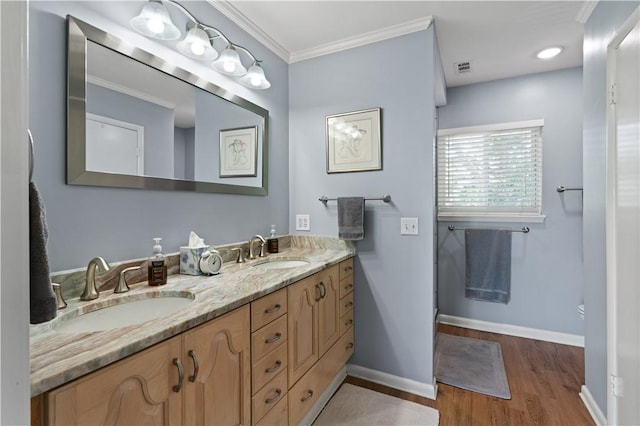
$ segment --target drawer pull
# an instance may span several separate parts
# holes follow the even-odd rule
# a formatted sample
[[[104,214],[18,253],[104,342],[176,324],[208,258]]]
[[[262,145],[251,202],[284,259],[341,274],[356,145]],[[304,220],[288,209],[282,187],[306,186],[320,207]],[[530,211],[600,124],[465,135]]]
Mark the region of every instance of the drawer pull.
[[[277,304],[272,307],[265,309],[264,313],[269,314],[274,313],[280,310],[281,309],[281,305],[279,304]]]
[[[277,360],[275,363],[274,367],[269,368],[265,369],[265,372],[268,373],[272,373],[276,371],[280,368],[282,364],[280,360]]]
[[[350,271],[354,268],[351,266],[345,266],[344,270],[346,271]]]
[[[350,301],[348,302],[344,305],[346,307],[344,308],[349,308],[353,306],[353,302]]]
[[[173,358],[173,364],[177,367],[178,371],[178,384],[173,386],[172,389],[176,393],[180,391],[182,387],[184,376],[184,372],[182,364],[179,358]]]
[[[280,397],[282,393],[282,390],[278,388],[275,392],[275,396],[274,396],[271,398],[265,399],[265,404],[271,404],[277,401]]]
[[[280,332],[277,332],[274,337],[265,340],[266,345],[267,344],[270,344],[276,342],[281,339],[282,335]]]
[[[344,287],[345,290],[348,290],[352,288],[353,286],[353,284],[351,283],[347,284]]]
[[[349,319],[345,321],[345,326],[349,326],[349,325],[353,324],[353,320],[351,319]]]
[[[326,288],[324,283],[322,282],[320,282],[321,295],[321,299],[324,299],[326,295]]]
[[[313,394],[313,390],[308,390],[307,394],[303,397],[301,398],[301,402],[304,402],[312,398]]]
[[[351,342],[347,344],[345,348],[347,350],[348,350],[354,347],[354,344]]]
[[[189,349],[188,354],[192,359],[194,368],[193,373],[194,374],[188,377],[188,378],[190,382],[195,382],[197,378],[199,370],[199,363],[196,355],[194,351]]]
[[[322,299],[322,291],[320,287],[320,284],[316,284],[315,287],[317,291],[318,289],[319,295],[320,293],[319,297],[315,298],[315,301],[318,302]]]

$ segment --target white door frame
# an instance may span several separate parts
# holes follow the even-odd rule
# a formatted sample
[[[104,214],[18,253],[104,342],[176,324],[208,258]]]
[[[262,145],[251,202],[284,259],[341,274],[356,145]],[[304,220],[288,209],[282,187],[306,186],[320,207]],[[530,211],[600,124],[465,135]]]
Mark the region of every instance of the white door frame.
[[[22,425],[29,424],[30,383],[29,330],[29,239],[28,216],[28,139],[27,135],[28,115],[28,1],[0,1],[0,124],[0,328],[0,424]]]
[[[105,125],[123,128],[135,132],[137,136],[137,160],[136,158],[137,169],[136,174],[139,176],[144,176],[144,126],[123,121],[91,113],[86,113],[86,119],[87,121],[91,120]],[[89,143],[90,137],[88,129],[87,132],[87,144]],[[101,172],[112,172],[109,170],[95,170]],[[87,158],[86,162],[88,163],[88,158],[89,154],[87,152]],[[87,130],[89,127],[87,124]]]
[[[607,423],[611,425],[617,425],[619,421],[618,398],[613,393],[612,377],[616,377],[620,374],[617,363],[618,325],[616,313],[618,292],[616,262],[616,199],[615,189],[617,172],[616,151],[616,112],[615,105],[611,100],[614,93],[616,69],[615,50],[624,39],[640,20],[640,8],[637,8],[620,29],[615,37],[609,44],[607,48],[607,178],[606,201],[606,258],[607,280]]]

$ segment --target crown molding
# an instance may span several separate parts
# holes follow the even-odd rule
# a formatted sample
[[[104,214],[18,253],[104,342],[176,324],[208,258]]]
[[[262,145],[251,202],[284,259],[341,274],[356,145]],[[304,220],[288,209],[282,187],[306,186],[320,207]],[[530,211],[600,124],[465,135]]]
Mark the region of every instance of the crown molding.
[[[289,63],[297,62],[329,54],[338,52],[392,38],[420,31],[425,30],[432,24],[433,18],[428,16],[370,32],[329,43],[320,46],[291,53]]]
[[[262,44],[287,63],[290,61],[290,53],[276,41],[259,27],[251,20],[236,8],[229,1],[215,0],[207,0],[211,5],[255,39]]]
[[[578,23],[585,24],[596,7],[600,1],[597,0],[589,0],[584,2],[575,19]]]

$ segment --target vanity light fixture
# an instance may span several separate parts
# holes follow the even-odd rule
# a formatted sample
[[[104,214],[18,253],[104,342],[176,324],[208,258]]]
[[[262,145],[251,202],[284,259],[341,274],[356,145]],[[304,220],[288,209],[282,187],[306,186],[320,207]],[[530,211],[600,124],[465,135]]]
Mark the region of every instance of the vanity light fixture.
[[[545,48],[537,53],[536,57],[540,59],[549,59],[554,57],[558,55],[563,51],[563,47],[559,46],[555,46],[553,47]]]
[[[212,65],[213,69],[222,74],[238,77],[241,84],[252,89],[268,89],[271,85],[265,75],[258,59],[247,49],[230,41],[220,30],[199,21],[183,6],[174,0],[149,0],[138,16],[132,18],[130,22],[133,29],[146,36],[162,40],[178,40],[181,35],[179,29],[173,24],[164,3],[170,4],[177,8],[190,20],[192,24],[187,25],[188,30],[185,38],[177,43],[176,47],[179,52],[190,58],[203,61],[211,61],[217,59]],[[244,52],[250,59],[252,64],[248,71],[242,63],[238,51]],[[219,38],[226,46],[219,56],[213,44]]]

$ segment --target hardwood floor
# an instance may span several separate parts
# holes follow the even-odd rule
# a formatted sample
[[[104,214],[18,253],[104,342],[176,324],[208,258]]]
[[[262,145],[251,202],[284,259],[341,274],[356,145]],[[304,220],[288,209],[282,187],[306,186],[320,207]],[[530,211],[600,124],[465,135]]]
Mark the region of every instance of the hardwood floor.
[[[440,413],[440,426],[487,425],[572,425],[595,425],[578,395],[581,386],[584,382],[584,350],[581,348],[450,326],[440,325],[438,331],[444,333],[493,341],[501,344],[506,371],[512,396],[511,400],[500,399],[438,383],[438,393],[436,401],[349,376],[345,382],[364,387],[438,409]]]

